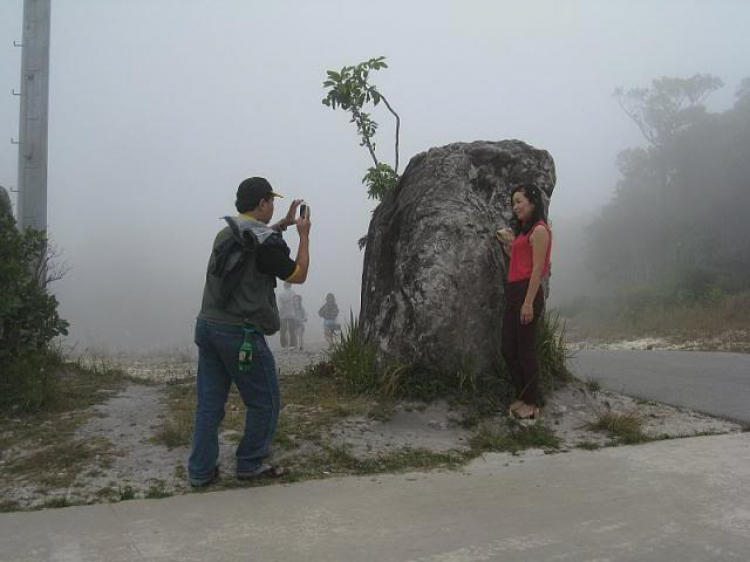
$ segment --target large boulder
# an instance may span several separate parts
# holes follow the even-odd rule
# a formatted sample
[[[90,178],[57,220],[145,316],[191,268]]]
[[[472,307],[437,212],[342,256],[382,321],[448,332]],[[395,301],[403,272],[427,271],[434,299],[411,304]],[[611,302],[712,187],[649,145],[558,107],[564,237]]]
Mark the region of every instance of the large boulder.
[[[365,335],[376,343],[380,359],[398,361],[419,368],[448,370],[468,368],[476,372],[494,368],[498,359],[504,300],[503,281],[506,275],[506,264],[494,233],[497,229],[508,225],[512,215],[510,199],[511,190],[518,184],[532,182],[545,192],[547,206],[555,184],[554,162],[549,153],[517,140],[457,143],[433,149],[413,157],[394,191],[375,210],[369,229],[364,263],[361,302],[361,320]]]

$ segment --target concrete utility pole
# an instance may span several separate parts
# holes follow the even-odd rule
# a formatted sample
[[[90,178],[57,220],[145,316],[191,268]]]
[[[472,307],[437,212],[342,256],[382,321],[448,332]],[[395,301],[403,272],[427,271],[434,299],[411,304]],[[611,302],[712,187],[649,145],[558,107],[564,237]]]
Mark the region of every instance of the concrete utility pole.
[[[20,114],[18,168],[18,194],[17,217],[18,227],[22,230],[28,227],[47,231],[47,162],[50,29],[51,0],[24,0],[22,47],[22,62],[20,92],[13,93],[20,96]]]

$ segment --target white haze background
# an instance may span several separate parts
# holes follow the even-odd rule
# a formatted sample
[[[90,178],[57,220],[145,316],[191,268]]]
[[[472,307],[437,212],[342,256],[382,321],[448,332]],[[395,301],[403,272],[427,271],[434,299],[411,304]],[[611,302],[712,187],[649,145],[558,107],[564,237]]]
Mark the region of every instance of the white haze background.
[[[355,241],[366,232],[373,207],[359,181],[370,162],[345,114],[322,107],[324,71],[384,54],[391,67],[372,76],[402,117],[402,162],[431,147],[458,141],[520,139],[551,152],[557,164],[558,183],[550,210],[556,237],[553,299],[560,303],[588,287],[582,265],[583,225],[611,197],[617,180],[614,158],[618,150],[642,143],[636,128],[622,114],[611,94],[616,86],[647,86],[652,78],[709,72],[721,77],[727,86],[708,102],[711,110],[728,108],[739,80],[748,75],[750,3],[739,1],[574,1],[520,2],[439,1],[429,2],[300,1],[52,0],[49,148],[49,230],[72,270],[56,287],[62,315],[72,321],[71,341],[85,347],[144,350],[190,345],[211,241],[223,215],[231,213],[237,183],[250,175],[265,175],[283,195],[306,198],[313,210],[312,267],[308,283],[301,288],[311,320],[312,340],[320,337],[316,311],[329,291],[336,293],[343,314],[358,309],[362,258]],[[22,0],[2,0],[0,7],[0,140],[18,136],[18,98],[10,95],[20,76],[20,51],[11,44],[21,38]],[[16,187],[17,148],[9,143],[0,152],[0,185]],[[392,120],[378,110],[380,155],[392,159]],[[296,253],[296,232],[286,236]]]

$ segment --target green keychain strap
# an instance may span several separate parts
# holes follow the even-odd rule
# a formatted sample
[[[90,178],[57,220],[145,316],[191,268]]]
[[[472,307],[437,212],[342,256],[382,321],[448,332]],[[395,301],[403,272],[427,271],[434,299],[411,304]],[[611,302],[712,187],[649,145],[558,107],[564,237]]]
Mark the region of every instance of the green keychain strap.
[[[253,324],[247,319],[244,320],[243,329],[244,333],[247,334],[263,335],[263,333],[258,327]]]

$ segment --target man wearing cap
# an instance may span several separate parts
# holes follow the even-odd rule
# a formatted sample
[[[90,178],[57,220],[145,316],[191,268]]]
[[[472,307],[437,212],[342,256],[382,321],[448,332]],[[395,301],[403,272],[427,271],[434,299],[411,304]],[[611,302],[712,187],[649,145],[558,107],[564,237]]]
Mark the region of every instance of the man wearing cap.
[[[236,450],[238,479],[251,479],[264,476],[278,477],[286,473],[286,469],[265,463],[277,425],[279,410],[279,389],[275,361],[264,338],[279,331],[280,321],[275,294],[277,278],[296,285],[306,282],[309,264],[309,215],[295,219],[300,200],[293,201],[285,218],[270,227],[275,199],[281,197],[265,178],[253,177],[243,181],[237,190],[236,205],[239,216],[226,219],[230,225],[221,230],[215,238],[206,278],[201,309],[196,322],[195,341],[199,348],[199,360],[197,374],[197,403],[191,455],[187,466],[191,486],[202,487],[211,483],[218,477],[218,427],[223,419],[226,400],[232,383],[236,385],[246,407],[245,433]],[[251,234],[256,243],[252,257],[241,271],[241,277],[229,296],[222,292],[221,278],[214,274],[217,249],[237,232]],[[296,260],[290,259],[290,250],[280,234],[291,224],[296,224],[300,239]],[[252,359],[245,371],[238,360],[241,347],[248,337],[252,340]]]

